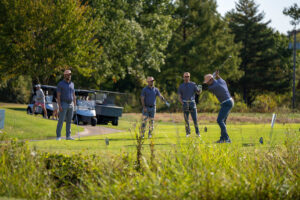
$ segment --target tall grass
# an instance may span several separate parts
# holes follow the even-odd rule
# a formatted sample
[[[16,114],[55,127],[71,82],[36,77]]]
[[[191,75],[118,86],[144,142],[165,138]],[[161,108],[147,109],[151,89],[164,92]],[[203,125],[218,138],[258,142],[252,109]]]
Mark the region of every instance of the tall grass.
[[[167,151],[155,151],[155,143],[150,143],[151,152],[141,149],[140,167],[137,171],[136,164],[136,152],[128,153],[112,154],[108,152],[104,155],[83,155],[79,154],[69,155],[43,153],[33,149],[29,149],[26,143],[13,140],[2,141],[0,148],[0,196],[34,199],[300,199],[300,156],[299,152],[300,142],[300,137],[298,133],[289,130],[284,145],[267,145],[244,147],[240,145],[230,144],[206,144],[195,138],[188,138],[187,144],[178,143]]]

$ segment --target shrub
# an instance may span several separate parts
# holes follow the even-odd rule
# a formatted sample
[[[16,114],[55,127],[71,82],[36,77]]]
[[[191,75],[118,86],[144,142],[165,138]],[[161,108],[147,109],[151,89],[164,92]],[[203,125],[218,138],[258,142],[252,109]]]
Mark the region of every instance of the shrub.
[[[18,76],[20,77],[13,78],[7,81],[0,84],[0,101],[8,102],[21,103],[28,103],[31,93],[31,78],[23,76]]]
[[[207,91],[203,91],[199,97],[199,103],[197,107],[198,107],[198,111],[203,112],[215,112],[220,108],[220,104],[217,98],[211,93]]]
[[[236,93],[234,96],[234,102],[235,102],[234,106],[232,110],[232,112],[248,112],[249,110],[249,109],[246,103],[244,103],[243,99],[240,97],[242,96]]]
[[[274,98],[269,94],[262,94],[264,95],[259,95],[255,98],[254,102],[253,102],[251,107],[253,111],[258,112],[262,112],[260,113],[267,112],[275,112],[273,111],[277,108],[277,104]]]

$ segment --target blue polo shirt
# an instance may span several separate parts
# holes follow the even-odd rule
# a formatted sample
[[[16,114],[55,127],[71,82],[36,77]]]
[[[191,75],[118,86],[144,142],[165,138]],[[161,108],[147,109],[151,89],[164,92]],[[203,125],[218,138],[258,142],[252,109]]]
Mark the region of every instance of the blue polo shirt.
[[[180,94],[183,101],[194,101],[195,99],[195,93],[199,91],[195,83],[193,82],[189,82],[187,83],[183,83],[179,86],[178,90],[178,94]]]
[[[61,94],[60,97],[61,102],[72,103],[73,101],[73,94],[75,93],[74,84],[73,82],[69,82],[69,83],[64,80],[63,80],[59,82],[57,86],[57,92]]]
[[[145,106],[155,106],[156,104],[156,96],[160,96],[160,93],[158,89],[154,87],[150,88],[149,86],[145,86],[147,87],[143,88],[141,95],[142,96],[146,99],[144,99]]]
[[[221,79],[214,80],[214,82],[210,85],[208,86],[208,90],[215,94],[220,103],[231,98],[231,96],[228,89],[226,82],[223,79],[219,78]]]

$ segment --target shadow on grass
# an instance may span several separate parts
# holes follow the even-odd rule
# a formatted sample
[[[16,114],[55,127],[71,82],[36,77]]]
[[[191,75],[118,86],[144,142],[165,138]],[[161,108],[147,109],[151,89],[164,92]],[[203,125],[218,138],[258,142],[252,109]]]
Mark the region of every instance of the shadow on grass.
[[[26,112],[26,108],[18,108],[10,107],[6,109],[8,109],[18,111],[22,111]]]

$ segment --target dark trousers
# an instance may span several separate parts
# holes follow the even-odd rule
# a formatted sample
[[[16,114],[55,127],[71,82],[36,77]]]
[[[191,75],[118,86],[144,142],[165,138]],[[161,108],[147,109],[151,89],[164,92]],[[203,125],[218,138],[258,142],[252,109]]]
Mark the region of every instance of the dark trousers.
[[[218,118],[217,119],[217,123],[219,124],[221,131],[221,135],[220,140],[228,140],[229,138],[229,136],[227,132],[226,125],[226,121],[229,114],[234,105],[234,101],[232,99],[230,100],[225,102],[221,104],[221,108],[219,112]]]

